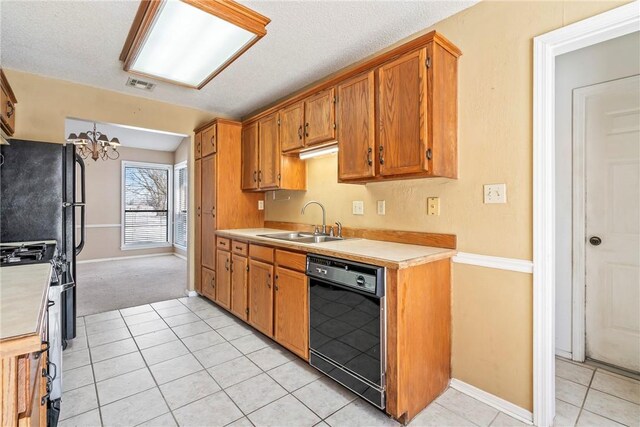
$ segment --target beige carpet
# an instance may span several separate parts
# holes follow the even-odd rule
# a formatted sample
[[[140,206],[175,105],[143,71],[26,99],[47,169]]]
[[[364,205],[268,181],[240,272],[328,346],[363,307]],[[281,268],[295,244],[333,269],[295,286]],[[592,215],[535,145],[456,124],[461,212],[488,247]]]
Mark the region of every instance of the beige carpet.
[[[185,260],[172,255],[79,264],[77,266],[77,316],[81,316],[171,299],[184,296],[187,285],[187,264]]]

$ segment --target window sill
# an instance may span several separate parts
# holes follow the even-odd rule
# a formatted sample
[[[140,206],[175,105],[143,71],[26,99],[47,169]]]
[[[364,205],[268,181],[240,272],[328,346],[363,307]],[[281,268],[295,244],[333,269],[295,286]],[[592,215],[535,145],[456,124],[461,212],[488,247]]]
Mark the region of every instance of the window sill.
[[[162,248],[169,248],[173,246],[171,243],[154,243],[152,244],[137,244],[123,245],[119,248],[124,251],[133,250],[153,249]]]

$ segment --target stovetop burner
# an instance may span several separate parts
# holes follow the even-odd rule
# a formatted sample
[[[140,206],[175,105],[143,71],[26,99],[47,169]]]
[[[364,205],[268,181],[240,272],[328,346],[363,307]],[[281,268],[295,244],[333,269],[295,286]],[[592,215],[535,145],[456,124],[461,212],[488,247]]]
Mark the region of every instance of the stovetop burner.
[[[39,243],[35,243],[33,244],[28,244],[4,246],[0,246],[0,266],[18,265],[38,263],[49,262],[55,257],[55,244]]]

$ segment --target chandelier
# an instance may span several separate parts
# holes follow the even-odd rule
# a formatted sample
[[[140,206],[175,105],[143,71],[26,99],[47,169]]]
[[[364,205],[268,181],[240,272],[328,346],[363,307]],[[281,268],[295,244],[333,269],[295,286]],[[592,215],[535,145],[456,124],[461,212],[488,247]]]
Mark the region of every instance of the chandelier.
[[[96,123],[94,122],[93,127],[93,131],[81,132],[78,136],[74,133],[70,133],[66,141],[72,143],[76,146],[76,150],[81,157],[85,159],[90,156],[95,162],[100,158],[104,160],[110,159],[114,160],[119,157],[119,153],[116,148],[121,145],[118,139],[114,137],[109,141],[108,137],[103,133],[96,130]]]

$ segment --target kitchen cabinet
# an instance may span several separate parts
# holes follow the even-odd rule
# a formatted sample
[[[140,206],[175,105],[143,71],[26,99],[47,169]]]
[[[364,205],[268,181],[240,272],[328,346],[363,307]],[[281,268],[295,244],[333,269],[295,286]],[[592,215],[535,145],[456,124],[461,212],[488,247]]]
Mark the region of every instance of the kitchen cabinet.
[[[275,314],[274,337],[276,341],[301,357],[308,361],[309,337],[309,323],[308,290],[306,273],[292,270],[278,266],[275,273]]]
[[[330,88],[311,96],[305,100],[304,105],[305,124],[304,128],[305,146],[307,147],[335,140],[335,132],[336,128],[335,115],[335,88]]]
[[[212,154],[216,154],[217,148],[217,126],[214,122],[214,124],[207,128],[201,133],[202,145],[202,157],[208,156]]]
[[[248,191],[264,191],[281,189],[294,190],[306,190],[306,164],[296,156],[282,154],[280,150],[279,114],[276,112],[261,119],[260,121],[248,124],[244,128],[242,134],[242,189]]]
[[[232,273],[231,256],[230,252],[218,249],[217,252],[216,277],[216,294],[215,298],[216,302],[226,309],[230,309],[231,297],[231,277]]]
[[[259,121],[259,166],[258,177],[259,187],[266,190],[278,188],[280,177],[280,149],[278,131],[278,113],[266,117]]]
[[[258,121],[249,125],[243,127],[242,132],[242,163],[241,167],[242,171],[242,190],[256,190],[259,188],[258,181],[258,172],[259,166],[258,161],[259,157],[258,144]]]
[[[204,267],[201,267],[201,288],[200,293],[212,301],[216,301],[216,275],[215,271]]]
[[[273,289],[274,265],[253,259],[249,259],[249,323],[258,330],[268,336],[273,336]]]
[[[280,134],[281,152],[287,152],[299,149],[304,147],[304,103],[296,103],[281,110],[280,111]]]
[[[202,195],[202,218],[201,222],[202,232],[201,240],[202,250],[202,266],[215,270],[215,241],[216,219],[216,185],[211,185],[215,183],[216,173],[216,156],[209,156],[202,159],[202,164],[201,181],[202,185],[201,189]]]
[[[12,136],[15,131],[15,116],[16,112],[15,107],[17,100],[2,69],[0,69],[0,129],[8,136]]]
[[[202,284],[201,280],[202,276],[202,271],[201,267],[202,263],[201,241],[202,233],[202,204],[201,195],[202,179],[201,160],[197,159],[194,163],[194,197],[195,219],[194,241],[195,272],[194,283],[196,292],[201,292]]]
[[[264,222],[264,211],[258,210],[258,202],[264,198],[260,193],[243,193],[241,183],[243,179],[239,166],[242,158],[242,127],[240,123],[222,119],[216,119],[195,130],[196,141],[201,140],[201,159],[197,159],[194,164],[195,218],[195,236],[194,240],[195,264],[195,290],[213,301],[219,296],[215,286],[216,274],[220,274],[216,260],[216,237],[214,232],[218,229],[248,228],[261,227]],[[224,304],[230,307],[230,286],[219,292]],[[193,148],[197,153],[197,145]]]
[[[338,94],[337,112],[338,118],[338,144],[339,148],[338,157],[338,175],[340,181],[358,180],[375,177],[374,155],[376,134],[375,129],[375,73],[371,71],[362,75],[353,78],[339,85],[337,90]]]
[[[248,316],[248,257],[233,253],[231,261],[232,268],[231,281],[231,298],[230,311],[243,320],[247,322]]]

